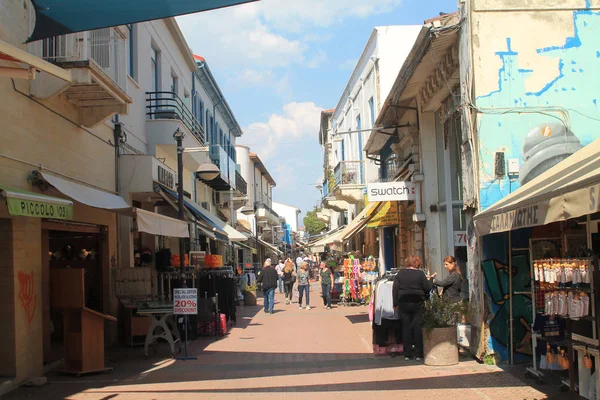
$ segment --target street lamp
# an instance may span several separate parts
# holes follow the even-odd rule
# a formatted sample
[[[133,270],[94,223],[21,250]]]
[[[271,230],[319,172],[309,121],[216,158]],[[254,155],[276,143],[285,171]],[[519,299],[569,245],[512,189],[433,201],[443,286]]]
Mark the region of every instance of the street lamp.
[[[178,184],[178,216],[180,220],[184,221],[186,220],[184,210],[184,199],[183,176],[183,145],[182,141],[185,136],[183,131],[178,127],[172,136],[176,140],[177,146],[177,162]],[[180,268],[180,278],[182,287],[186,287],[185,272],[184,260],[185,260],[184,238],[179,237]]]
[[[220,173],[220,170],[218,166],[211,162],[206,162],[199,166],[196,172],[199,177],[204,181],[210,181],[218,177]]]

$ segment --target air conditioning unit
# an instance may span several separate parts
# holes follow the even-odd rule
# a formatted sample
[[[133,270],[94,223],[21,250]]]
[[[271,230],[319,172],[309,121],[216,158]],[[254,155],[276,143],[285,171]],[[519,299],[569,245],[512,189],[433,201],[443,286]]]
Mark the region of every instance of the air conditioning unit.
[[[216,191],[215,190],[214,195],[214,201],[215,205],[219,206],[223,206],[228,204],[229,197],[228,193],[223,193]]]
[[[208,211],[210,212],[211,210],[211,203],[207,202],[201,202],[202,209],[203,208],[204,208]]]

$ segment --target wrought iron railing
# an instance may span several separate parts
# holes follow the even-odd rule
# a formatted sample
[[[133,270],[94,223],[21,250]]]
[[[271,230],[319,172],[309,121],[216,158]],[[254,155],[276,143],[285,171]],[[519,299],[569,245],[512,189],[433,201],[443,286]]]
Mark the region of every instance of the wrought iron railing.
[[[337,164],[334,170],[335,184],[336,186],[345,185],[365,185],[364,174],[364,161],[342,161]]]
[[[47,61],[58,64],[81,61],[87,61],[92,62],[101,69],[122,89],[126,91],[127,66],[126,55],[127,48],[125,40],[116,30],[118,28],[106,28],[96,30],[76,33],[54,37],[34,42],[29,45],[29,52]]]
[[[235,181],[236,189],[241,193],[245,195],[247,194],[247,183],[238,171],[236,169],[235,174]]]
[[[202,125],[193,114],[188,107],[178,95],[173,92],[160,91],[162,92],[146,92],[146,114],[149,119],[173,119],[180,120],[184,125],[196,138],[200,142],[201,146],[205,146],[205,133]]]

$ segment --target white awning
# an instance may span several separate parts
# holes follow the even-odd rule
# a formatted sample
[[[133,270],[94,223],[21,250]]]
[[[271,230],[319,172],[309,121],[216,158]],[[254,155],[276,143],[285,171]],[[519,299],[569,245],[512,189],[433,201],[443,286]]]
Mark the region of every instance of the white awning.
[[[135,214],[138,231],[162,236],[173,237],[179,237],[188,238],[189,236],[188,222],[161,215],[156,213],[136,208],[131,209]]]
[[[314,243],[309,245],[310,248],[321,246],[325,246],[337,242],[341,243],[343,239],[343,235],[345,228],[338,228],[327,233],[325,237],[320,239]]]
[[[480,213],[474,216],[474,225],[479,236],[483,235],[548,224],[553,222],[562,221],[586,215],[600,211],[600,138],[572,155]]]
[[[283,253],[282,251],[265,241],[259,238],[258,241],[261,244],[266,247],[270,249],[279,255],[282,255]]]
[[[38,171],[47,182],[53,186],[62,193],[80,203],[97,208],[113,210],[126,209],[131,207],[122,197],[108,192],[63,179],[44,171]]]

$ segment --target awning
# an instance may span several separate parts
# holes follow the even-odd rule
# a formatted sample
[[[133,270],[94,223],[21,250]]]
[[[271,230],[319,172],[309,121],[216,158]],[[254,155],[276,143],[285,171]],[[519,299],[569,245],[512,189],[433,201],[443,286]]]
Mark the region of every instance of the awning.
[[[252,254],[257,254],[257,250],[254,248],[250,246],[245,244],[242,242],[236,242],[235,245],[245,248],[251,251]]]
[[[474,220],[476,230],[479,236],[529,227],[544,225],[554,222],[567,220],[600,211],[600,138],[572,155],[485,210],[475,215]]]
[[[0,186],[0,193],[1,197],[5,198],[7,205],[9,214],[15,216],[24,216],[70,220],[73,218],[73,201],[49,196],[23,190]]]
[[[367,224],[383,205],[384,202],[372,202],[367,205],[361,212],[358,216],[353,219],[344,230],[342,234],[342,240],[347,240],[353,235],[359,233]]]
[[[268,248],[274,252],[279,255],[283,255],[283,252],[279,250],[279,249],[259,238],[258,241],[259,243]]]
[[[162,236],[173,237],[179,237],[188,238],[189,236],[188,222],[172,218],[138,208],[133,208],[132,211],[134,212],[138,231]]]
[[[71,33],[160,19],[225,7],[250,2],[256,0],[131,0],[127,1],[119,0],[86,1],[78,0],[32,0],[36,15],[36,23],[32,34],[28,42]]]
[[[334,243],[343,241],[343,234],[346,227],[341,228],[337,228],[327,233],[324,238],[322,238],[315,242],[309,245],[310,248],[321,246],[325,246]]]
[[[34,78],[29,73],[29,69],[33,69],[47,73],[68,82],[72,81],[71,72],[48,62],[26,51],[0,40],[0,59],[4,60],[28,65],[30,67],[27,70],[19,68],[9,68],[12,72],[23,76],[14,75],[18,78]],[[12,77],[12,74],[7,75]]]
[[[63,179],[44,171],[37,171],[48,183],[67,196],[83,204],[97,208],[113,210],[127,209],[131,207],[122,197],[108,192]]]
[[[211,224],[211,226],[215,227],[224,234],[227,235],[230,241],[244,241],[248,240],[248,237],[236,230],[230,225],[226,223],[217,217],[211,214],[199,205],[191,201],[184,199],[185,204],[192,212]],[[161,190],[163,190],[170,195],[177,199],[178,197],[177,193],[165,188],[161,187]]]

